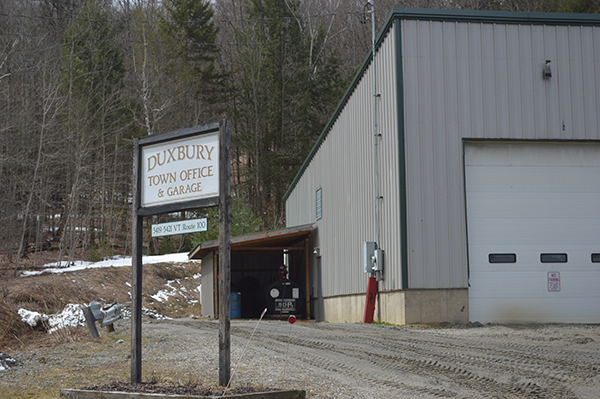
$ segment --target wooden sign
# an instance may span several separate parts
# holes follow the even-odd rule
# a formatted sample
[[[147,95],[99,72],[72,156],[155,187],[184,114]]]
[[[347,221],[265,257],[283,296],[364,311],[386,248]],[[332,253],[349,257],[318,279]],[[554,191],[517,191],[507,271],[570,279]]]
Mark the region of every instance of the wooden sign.
[[[226,386],[231,378],[230,361],[230,220],[230,163],[231,123],[226,120],[206,124],[155,135],[146,136],[134,140],[134,160],[132,226],[132,321],[131,348],[131,383],[140,383],[142,374],[142,280],[143,216],[180,211],[220,205],[219,245],[220,306],[219,329],[219,383]]]

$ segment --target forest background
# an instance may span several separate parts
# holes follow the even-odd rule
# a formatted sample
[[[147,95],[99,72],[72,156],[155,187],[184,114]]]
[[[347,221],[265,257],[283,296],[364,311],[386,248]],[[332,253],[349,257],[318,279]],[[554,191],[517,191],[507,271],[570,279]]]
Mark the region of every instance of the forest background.
[[[117,253],[131,253],[132,139],[226,118],[232,120],[232,235],[284,227],[286,221],[282,197],[371,47],[371,17],[365,0],[5,0],[0,3],[0,262],[17,270],[39,265],[49,252],[56,261],[79,259],[98,260]],[[218,221],[215,209],[148,217],[146,221],[145,253],[162,253],[189,250],[197,242],[216,237]],[[375,0],[377,33],[393,7],[438,8],[549,12],[600,12],[600,0]],[[151,240],[149,225],[156,222],[208,216],[210,229],[206,233]]]

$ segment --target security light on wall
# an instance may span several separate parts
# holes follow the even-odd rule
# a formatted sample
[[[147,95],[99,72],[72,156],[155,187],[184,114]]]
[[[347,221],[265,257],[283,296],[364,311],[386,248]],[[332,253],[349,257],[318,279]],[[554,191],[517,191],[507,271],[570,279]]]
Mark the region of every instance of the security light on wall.
[[[543,75],[544,79],[550,79],[552,76],[552,72],[550,66],[551,60],[546,60],[545,62],[545,66],[543,71]]]

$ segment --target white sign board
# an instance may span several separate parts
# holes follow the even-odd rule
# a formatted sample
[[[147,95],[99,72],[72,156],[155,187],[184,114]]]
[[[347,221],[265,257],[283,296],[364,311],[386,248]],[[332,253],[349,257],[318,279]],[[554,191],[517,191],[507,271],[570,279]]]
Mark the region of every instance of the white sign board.
[[[560,292],[560,272],[549,272],[547,273],[548,279],[548,291],[551,292]]]
[[[141,156],[141,207],[161,205],[191,200],[214,197],[219,195],[219,157],[218,132],[162,143],[142,147]]]
[[[203,219],[198,219],[178,221],[159,224],[153,224],[152,228],[151,237],[157,237],[181,234],[185,234],[197,232],[202,232],[207,231],[207,218],[201,218]]]

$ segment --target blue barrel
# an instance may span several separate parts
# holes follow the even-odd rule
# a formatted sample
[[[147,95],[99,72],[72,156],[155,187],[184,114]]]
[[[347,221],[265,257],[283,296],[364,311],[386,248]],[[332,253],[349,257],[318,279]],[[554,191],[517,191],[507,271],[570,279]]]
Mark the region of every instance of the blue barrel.
[[[239,293],[231,293],[230,308],[230,318],[241,318],[241,294]]]

